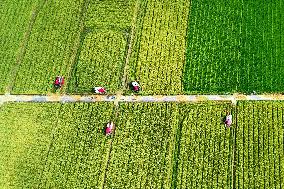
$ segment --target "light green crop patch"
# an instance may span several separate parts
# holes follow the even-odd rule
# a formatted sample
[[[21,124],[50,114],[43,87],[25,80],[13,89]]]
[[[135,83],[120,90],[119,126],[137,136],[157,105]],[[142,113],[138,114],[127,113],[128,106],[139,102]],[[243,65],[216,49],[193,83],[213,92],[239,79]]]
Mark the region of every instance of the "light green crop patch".
[[[34,9],[37,5],[37,1],[33,1],[33,2],[26,0],[17,1],[19,0],[2,0],[0,8],[0,17],[1,15],[0,23],[1,27],[0,28],[0,93],[4,93],[10,82],[10,77],[14,67],[17,63],[17,59],[21,52],[21,48],[23,48],[23,44],[24,38],[25,33],[28,28],[30,19]]]
[[[139,5],[135,37],[132,49],[133,52],[130,61],[128,73],[129,80],[138,79],[145,94],[175,94],[179,93],[183,90],[182,83],[182,77],[185,60],[186,38],[187,21],[189,12],[190,2],[185,0],[170,0],[161,2],[152,0],[148,1],[142,1]]]
[[[162,103],[128,103],[120,105],[119,117],[117,123],[115,137],[113,141],[112,150],[108,168],[106,175],[106,182],[105,187],[108,188],[169,188],[171,185],[172,156],[175,144],[175,134],[178,123],[178,104]]]
[[[175,161],[176,166],[174,167],[173,176],[175,178],[172,185],[173,188],[219,188],[230,188],[232,185],[232,170],[233,148],[233,133],[236,126],[235,117],[235,112],[231,105],[226,103],[220,104],[211,104],[206,103],[202,104],[192,104],[194,105],[186,104],[180,106],[180,116],[181,120],[179,129],[177,133],[177,143]],[[223,119],[227,112],[231,112],[234,117],[232,128],[229,129],[225,127]]]
[[[35,104],[26,103],[22,104],[8,104],[1,107],[0,118],[0,149],[1,153],[0,160],[0,188],[37,188],[41,187],[45,188],[52,187],[75,188],[95,187],[99,185],[103,182],[104,176],[103,172],[107,156],[106,153],[110,145],[110,139],[105,137],[104,130],[106,124],[109,120],[114,119],[114,105],[109,103],[98,103],[94,104],[86,103],[73,103],[61,105],[56,103]]]
[[[84,40],[79,59],[72,74],[71,82],[68,89],[68,92],[73,93],[90,93],[93,87],[100,86],[105,87],[108,92],[116,92],[121,86],[121,80],[125,58],[124,58],[127,42],[125,33],[109,30],[94,30],[93,33],[87,34]]]
[[[37,181],[45,163],[44,159],[47,154],[50,143],[51,132],[57,117],[58,104],[19,104],[8,104],[1,106],[0,113],[0,149],[1,153],[0,160],[0,188],[26,188],[37,187]]]
[[[131,32],[131,22],[133,15],[135,0],[121,0],[117,1],[111,0],[106,1],[90,0],[88,5],[84,22],[84,30],[81,34],[81,42],[78,52],[78,56],[74,63],[71,75],[72,79],[68,86],[68,93],[91,93],[94,86],[101,86],[106,88],[107,92],[114,93],[122,88],[122,80],[126,58],[128,44]]]
[[[237,151],[236,158],[236,188],[280,188],[284,182],[284,148],[283,144],[284,126],[284,102],[241,102],[238,107],[238,125],[236,139],[236,147]]]
[[[44,5],[40,9],[31,30],[31,32],[25,54],[17,72],[12,92],[19,94],[44,94],[52,91],[54,79],[58,75],[67,76],[72,65],[72,58],[76,52],[75,48],[80,32],[80,23],[83,0],[75,1],[67,0],[65,1],[46,1]]]

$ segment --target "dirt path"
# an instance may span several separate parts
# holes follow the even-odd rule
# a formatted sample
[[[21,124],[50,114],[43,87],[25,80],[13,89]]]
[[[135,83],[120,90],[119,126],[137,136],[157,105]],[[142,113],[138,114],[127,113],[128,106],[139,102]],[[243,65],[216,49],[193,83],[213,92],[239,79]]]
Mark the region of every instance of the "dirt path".
[[[73,95],[51,95],[47,96],[43,95],[13,95],[7,94],[5,95],[0,95],[0,104],[8,102],[59,102],[63,103],[74,102],[86,102],[90,103],[95,102],[112,102],[116,104],[120,102],[180,102],[178,103],[187,102],[192,102],[215,101],[224,101],[231,102],[235,105],[237,101],[242,101],[246,100],[253,101],[267,100],[269,101],[284,100],[284,95],[180,95],[172,96],[168,95],[140,96],[126,96],[118,94],[119,95],[91,95],[87,96]]]

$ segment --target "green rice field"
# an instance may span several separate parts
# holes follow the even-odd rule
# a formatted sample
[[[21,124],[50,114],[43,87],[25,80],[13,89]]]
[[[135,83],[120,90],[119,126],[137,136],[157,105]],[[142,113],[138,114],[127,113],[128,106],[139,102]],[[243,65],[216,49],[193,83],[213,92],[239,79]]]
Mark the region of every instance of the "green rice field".
[[[57,104],[50,103],[44,104],[14,103],[2,105],[0,115],[0,148],[2,152],[0,160],[0,170],[1,188],[87,188],[183,188],[247,188],[251,186],[259,188],[281,188],[284,180],[283,121],[283,102],[241,102],[235,107],[227,103],[206,103],[198,104],[182,103],[123,103],[116,107],[109,103],[79,103]],[[115,121],[117,127],[114,135],[110,137],[104,136],[104,126],[110,120]],[[225,127],[221,120],[228,110],[233,114],[233,125],[230,129]],[[14,115],[19,115],[16,120]]]

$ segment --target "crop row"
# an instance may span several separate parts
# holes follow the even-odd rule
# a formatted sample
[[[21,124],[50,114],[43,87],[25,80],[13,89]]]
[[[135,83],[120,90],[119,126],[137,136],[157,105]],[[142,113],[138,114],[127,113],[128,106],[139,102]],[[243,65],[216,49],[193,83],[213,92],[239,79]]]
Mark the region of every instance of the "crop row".
[[[104,177],[103,172],[107,156],[107,152],[110,145],[109,141],[104,135],[103,128],[107,121],[113,117],[112,112],[112,105],[108,104],[99,104],[95,105],[84,104],[65,105],[61,107],[58,117],[58,121],[53,131],[53,137],[45,165],[41,175],[40,183],[39,185],[44,188],[52,187],[75,188],[95,187],[96,188],[102,184]]]
[[[47,188],[52,187],[75,188],[96,187],[101,186],[104,179],[104,172],[108,150],[111,142],[105,137],[103,129],[107,121],[113,118],[113,106],[110,104],[98,104],[94,105],[88,104],[68,104],[64,105],[56,104],[16,104],[10,104],[1,113],[1,135],[0,148],[2,152],[0,162],[1,178],[4,182],[0,184],[1,188],[7,188],[11,187],[20,188]],[[8,117],[12,115],[21,115],[15,120],[14,116]]]
[[[0,118],[0,149],[1,153],[0,160],[0,188],[37,188],[40,175],[45,163],[45,159],[50,143],[50,134],[52,133],[53,127],[57,117],[55,116],[58,112],[59,104],[22,104],[8,104],[1,107]]]
[[[179,140],[179,153],[176,164],[176,178],[174,188],[230,188],[232,185],[232,163],[233,141],[233,129],[225,129],[222,119],[226,112],[227,111],[232,112],[232,107],[228,104],[222,104],[220,105],[212,105],[206,106],[202,105],[192,106],[184,105],[180,110],[183,117],[180,124]]]
[[[250,102],[240,103],[238,107],[238,126],[236,136],[236,188],[281,188],[284,183],[284,142],[284,130],[283,126],[284,122],[283,113],[284,108],[283,103],[279,102],[272,103],[270,102],[258,102],[254,103]]]
[[[120,89],[121,89],[121,80],[123,76],[126,52],[128,46],[127,42],[131,31],[131,21],[133,12],[134,2],[133,0],[127,1],[90,1],[88,5],[86,16],[84,23],[85,27],[83,33],[79,55],[72,71],[72,78],[68,88],[68,93],[90,93],[92,88],[95,86],[104,86],[108,92],[114,93]]]
[[[85,37],[81,52],[69,85],[68,92],[85,93],[89,93],[93,87],[98,86],[102,86],[106,87],[108,92],[116,92],[121,86],[121,79],[123,71],[123,66],[125,61],[124,57],[125,53],[126,41],[124,37],[122,32],[117,32],[109,30],[105,30],[101,31],[97,31],[94,33],[89,34]]]
[[[172,155],[174,148],[174,142],[176,129],[178,126],[178,106],[175,104],[123,104],[120,106],[119,117],[117,124],[117,129],[114,140],[109,165],[106,176],[106,188],[169,188],[171,184]]]
[[[279,1],[264,3],[260,0],[245,3],[235,0],[228,2],[220,0],[210,2],[205,0],[198,1],[174,0],[159,1],[155,0],[129,0],[109,1],[92,0],[88,1],[82,0],[76,2],[68,0],[59,2],[39,0],[31,4],[27,2],[5,1],[1,9],[3,13],[1,21],[1,63],[0,93],[5,92],[5,87],[10,86],[13,93],[48,93],[53,91],[52,83],[56,75],[62,75],[66,77],[67,93],[89,93],[93,85],[103,85],[110,92],[115,92],[123,87],[121,83],[125,69],[127,73],[127,81],[140,80],[144,94],[217,93],[238,92],[280,92],[284,90],[283,76],[283,53],[282,27],[283,4]],[[127,56],[129,60],[129,65],[124,65],[128,61]]]

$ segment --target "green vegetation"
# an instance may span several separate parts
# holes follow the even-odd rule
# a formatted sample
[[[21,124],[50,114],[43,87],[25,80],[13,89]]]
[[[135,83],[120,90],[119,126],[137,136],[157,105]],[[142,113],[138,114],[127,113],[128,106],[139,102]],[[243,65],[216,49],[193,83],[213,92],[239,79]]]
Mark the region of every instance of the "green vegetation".
[[[176,168],[175,166],[176,178],[174,183],[173,181],[173,188],[231,188],[232,184],[232,171],[233,137],[234,129],[227,129],[223,124],[222,119],[227,111],[234,113],[230,104],[202,104],[198,105],[183,105],[180,110],[182,117],[177,137],[178,139],[176,154]]]
[[[106,87],[107,91],[113,93],[121,89],[121,80],[123,76],[125,61],[131,29],[131,21],[134,8],[134,0],[124,1],[126,0],[116,1],[113,0],[109,1],[102,1],[94,0],[89,3],[87,14],[84,25],[84,30],[81,34],[81,46],[79,50],[77,59],[73,67],[71,83],[69,84],[68,93],[90,93],[92,88],[95,86],[102,86]]]
[[[20,1],[16,0],[1,0],[0,15],[1,16],[0,23],[1,27],[0,28],[0,93],[4,93],[10,81],[10,76],[13,72],[13,68],[18,62],[21,58],[22,48],[24,48],[25,42],[25,33],[29,25],[31,15],[32,15],[35,10],[37,4],[36,1],[30,2],[32,1],[24,0]]]
[[[113,118],[113,105],[104,103],[92,104],[66,104],[62,105],[58,104],[29,104],[8,104],[1,108],[0,119],[0,149],[1,153],[0,160],[0,180],[1,178],[0,188],[46,188],[50,187],[75,188],[96,187],[102,184],[104,174],[100,171],[104,170],[107,154],[110,144],[109,140],[104,136],[103,129],[107,121]]]
[[[45,188],[52,188],[56,187],[63,188],[88,188],[86,187],[98,188],[102,183],[104,179],[104,171],[110,144],[110,140],[104,136],[104,128],[106,123],[111,119],[113,119],[113,105],[105,103],[93,104],[78,104],[76,103],[63,105],[60,110],[57,123],[54,129],[48,155],[45,160],[45,165],[40,178],[38,181],[39,186]]]
[[[168,104],[164,103],[160,104],[147,103],[141,104],[135,103],[137,104],[130,103],[132,104],[124,104],[120,105],[119,118],[117,121],[117,128],[113,142],[110,160],[108,170],[106,176],[106,188],[169,188],[171,184],[172,156],[174,148],[175,133],[178,126],[179,119],[178,104]]]
[[[149,94],[176,94],[182,92],[182,76],[185,59],[185,51],[186,43],[185,39],[187,26],[187,20],[189,12],[189,1],[183,0],[171,0],[160,2],[153,0],[148,1],[141,1],[139,11],[136,27],[136,37],[133,44],[133,51],[129,66],[128,77],[129,81],[135,79],[139,80],[142,85],[144,93]]]
[[[241,102],[235,107],[225,103],[195,104],[160,103],[123,103],[116,107],[110,103],[29,104],[25,103],[1,105],[0,118],[0,179],[4,182],[0,182],[0,188],[84,188],[88,187],[97,188],[239,188],[255,187],[260,188],[280,188],[284,180],[283,113],[284,106],[282,102]],[[104,126],[110,119],[116,123],[116,133],[111,137],[105,137],[104,132]],[[225,128],[222,119],[228,110],[233,113],[234,118],[232,128]]]
[[[284,181],[284,127],[283,128],[284,122],[283,116],[284,106],[283,102],[245,102],[239,103],[238,110],[238,123],[236,139],[236,148],[237,146],[236,155],[236,188],[282,188]]]
[[[20,93],[31,94],[38,93],[43,94],[51,91],[53,82],[56,76],[59,75],[67,76],[70,70],[70,66],[72,65],[72,56],[74,56],[77,40],[79,40],[79,34],[81,14],[83,4],[83,0],[78,1],[67,0],[63,1],[47,1],[39,8],[38,13],[32,27],[25,55],[23,59],[20,63],[19,67],[13,88],[13,93]]]
[[[44,166],[45,161],[44,160],[49,148],[51,134],[56,121],[57,115],[58,104],[22,104],[10,104],[0,107],[0,149],[1,153],[0,160],[0,188],[36,188],[40,173]]]
[[[225,1],[221,0],[213,1],[202,0],[200,1],[192,1],[188,32],[187,62],[185,67],[184,82],[185,91],[191,93],[213,93],[238,92],[252,92],[253,90],[257,92],[280,92],[284,90],[283,75],[284,71],[283,66],[283,40],[280,39],[283,32],[282,26],[284,22],[281,16],[284,10],[283,2],[279,1],[264,2],[260,0],[244,2],[235,0],[233,1]]]

